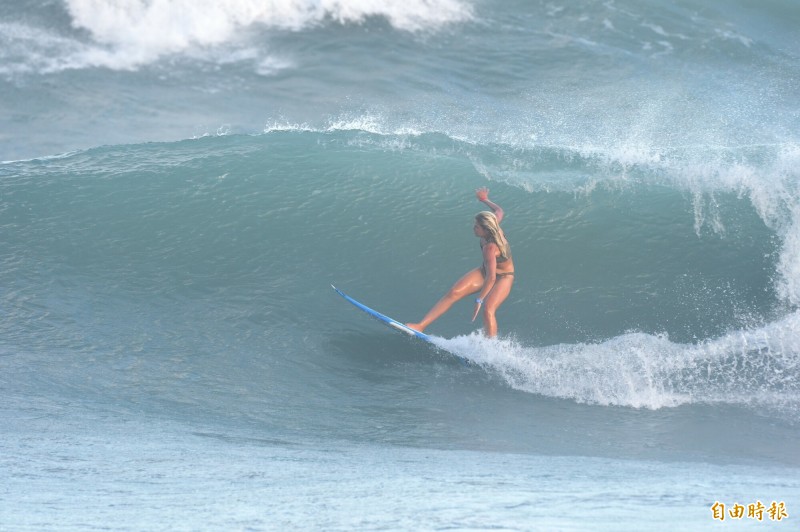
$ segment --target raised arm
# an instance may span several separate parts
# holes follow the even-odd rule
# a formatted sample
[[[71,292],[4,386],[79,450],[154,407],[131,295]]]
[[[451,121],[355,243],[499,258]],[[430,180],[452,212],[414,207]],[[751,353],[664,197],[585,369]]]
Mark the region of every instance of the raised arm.
[[[489,189],[486,187],[482,187],[476,190],[476,198],[481,202],[485,204],[490,208],[491,208],[497,218],[498,223],[500,223],[504,216],[504,212],[502,208],[498,205],[489,200],[488,193],[489,195]]]

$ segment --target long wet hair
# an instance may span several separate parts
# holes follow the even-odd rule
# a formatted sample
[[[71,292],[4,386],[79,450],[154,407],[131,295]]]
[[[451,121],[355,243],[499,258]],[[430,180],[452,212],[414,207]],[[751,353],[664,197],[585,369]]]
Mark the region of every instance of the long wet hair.
[[[486,238],[487,241],[495,243],[498,247],[502,256],[507,258],[510,257],[510,247],[500,226],[496,216],[493,212],[485,211],[480,211],[475,217],[476,222],[485,230],[488,235]]]

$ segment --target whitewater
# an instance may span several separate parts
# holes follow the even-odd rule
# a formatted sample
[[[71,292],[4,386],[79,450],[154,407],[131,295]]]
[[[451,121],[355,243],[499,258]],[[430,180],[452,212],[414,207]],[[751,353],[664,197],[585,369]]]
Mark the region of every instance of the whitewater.
[[[716,526],[792,528],[800,501],[800,139],[800,33],[800,9],[791,2],[535,2],[478,0],[372,1],[204,1],[14,0],[0,6],[0,417],[0,528],[5,530],[322,529],[702,530]],[[486,339],[463,301],[428,329],[433,346],[393,332],[342,302],[330,284],[400,321],[417,320],[461,274],[480,265],[480,247],[472,232],[476,188],[486,186],[507,214],[503,226],[514,251],[515,285],[498,314],[500,336]],[[728,512],[763,502],[762,520]]]

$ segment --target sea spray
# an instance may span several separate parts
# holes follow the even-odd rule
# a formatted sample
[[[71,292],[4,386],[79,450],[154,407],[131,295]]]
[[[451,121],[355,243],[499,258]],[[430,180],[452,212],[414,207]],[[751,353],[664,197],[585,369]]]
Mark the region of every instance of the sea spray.
[[[733,332],[722,337],[703,341],[697,344],[672,343],[666,335],[627,333],[600,343],[583,343],[530,347],[512,338],[489,339],[479,333],[447,339],[436,337],[437,346],[484,367],[491,373],[498,375],[511,387],[531,393],[597,405],[656,409],[687,404],[741,404],[760,409],[776,408],[790,416],[796,416],[800,410],[800,382],[797,377],[800,366],[800,314],[795,313],[759,329]]]

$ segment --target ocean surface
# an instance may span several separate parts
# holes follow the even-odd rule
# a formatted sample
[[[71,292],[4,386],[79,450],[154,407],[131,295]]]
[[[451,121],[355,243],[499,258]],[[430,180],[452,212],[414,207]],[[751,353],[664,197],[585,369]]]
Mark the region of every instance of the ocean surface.
[[[147,0],[6,0],[0,3],[0,466],[0,530],[22,530],[800,530],[800,3],[788,0],[575,1],[465,0]],[[481,264],[480,249],[472,231],[476,188],[486,186],[503,210],[516,268],[514,289],[498,313],[499,337],[484,338],[465,300],[429,328],[434,346],[395,333],[346,304],[330,285],[399,320],[417,321],[460,275]]]

